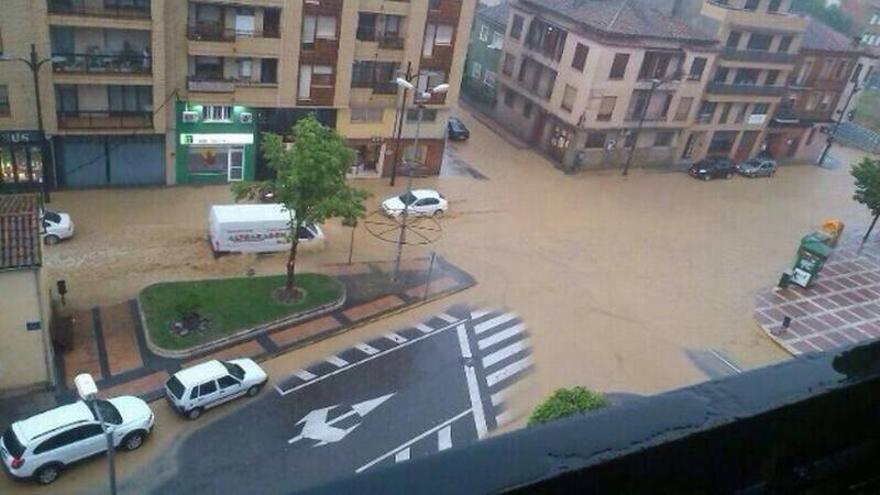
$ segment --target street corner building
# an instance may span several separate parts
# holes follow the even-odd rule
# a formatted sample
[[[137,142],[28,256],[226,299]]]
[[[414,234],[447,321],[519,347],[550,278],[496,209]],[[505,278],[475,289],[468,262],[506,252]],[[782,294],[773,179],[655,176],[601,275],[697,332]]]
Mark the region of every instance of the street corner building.
[[[39,223],[40,200],[38,195],[26,194],[0,194],[0,341],[0,396],[51,385],[54,376],[51,369],[52,355],[49,332],[50,303],[48,290],[41,267],[41,240]]]
[[[268,132],[288,135],[295,122],[309,113],[339,132],[357,153],[351,177],[389,177],[398,158],[422,161],[428,173],[438,174],[443,155],[447,117],[458,98],[469,32],[476,0],[431,0],[404,2],[393,0],[251,0],[236,2],[218,0],[6,0],[0,26],[0,144],[2,148],[2,180],[13,190],[35,189],[45,182],[52,188],[64,188],[216,183],[269,177],[272,173],[260,151],[260,134]],[[403,91],[392,81],[409,67],[423,90],[447,82],[449,90],[425,102],[418,149],[414,143],[417,114],[411,91],[406,101],[409,110],[401,114]],[[398,117],[403,118],[401,150],[397,150]],[[22,146],[21,136],[29,138],[27,146]]]

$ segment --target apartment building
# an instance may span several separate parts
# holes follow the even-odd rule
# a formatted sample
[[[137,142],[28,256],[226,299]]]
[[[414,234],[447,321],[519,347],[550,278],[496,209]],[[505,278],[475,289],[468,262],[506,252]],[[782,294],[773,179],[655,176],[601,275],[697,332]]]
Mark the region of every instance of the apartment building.
[[[803,42],[796,61],[794,70],[788,80],[786,92],[769,125],[767,136],[767,152],[778,160],[815,160],[825,146],[827,137],[822,132],[828,132],[835,121],[844,112],[854,87],[852,83],[861,77],[865,66],[860,64],[861,53],[857,42],[815,19],[811,19],[803,36]]]
[[[753,156],[766,148],[766,132],[767,126],[786,92],[786,83],[794,68],[807,24],[807,18],[790,13],[791,0],[707,0],[703,2],[690,2],[699,5],[699,12],[688,16],[692,24],[709,31],[721,42],[720,52],[712,68],[703,99],[698,106],[696,119],[690,131],[680,157],[684,160],[696,160],[708,155],[729,157],[738,161]]]
[[[681,155],[686,129],[691,123],[716,55],[716,38],[673,16],[679,4],[675,2],[627,0],[587,1],[557,0],[517,0],[512,2],[499,74],[500,85],[496,113],[499,122],[546,153],[567,170],[621,166],[633,155],[633,162],[643,165],[672,163]]]
[[[479,6],[474,17],[462,81],[462,93],[473,100],[484,104],[490,107],[496,103],[497,73],[503,51],[504,37],[507,30],[506,23],[509,16],[509,9],[508,0],[505,0],[495,5],[489,6]]]
[[[343,134],[359,155],[353,176],[389,176],[396,154],[394,135],[402,91],[392,81],[409,66],[421,90],[448,81],[449,91],[426,100],[418,151],[414,148],[415,118],[413,94],[409,94],[403,128],[402,155],[425,163],[428,173],[437,173],[442,160],[446,117],[458,96],[474,1],[470,0],[10,0],[0,21],[0,46],[4,53],[27,57],[32,43],[41,59],[53,58],[40,69],[40,98],[47,144],[21,144],[39,139],[32,75],[26,64],[6,61],[0,74],[0,146],[4,181],[39,184],[44,161],[49,182],[58,188],[153,184],[215,183],[265,177],[270,173],[259,152],[260,132],[288,133],[297,119],[311,113]]]

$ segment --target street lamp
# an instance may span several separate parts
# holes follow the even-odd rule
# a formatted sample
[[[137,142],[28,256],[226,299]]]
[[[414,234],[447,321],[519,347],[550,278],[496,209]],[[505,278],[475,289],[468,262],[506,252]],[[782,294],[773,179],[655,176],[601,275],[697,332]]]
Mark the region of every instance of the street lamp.
[[[393,81],[400,87],[404,89],[404,97],[401,105],[400,118],[401,123],[398,129],[397,150],[400,154],[402,131],[402,122],[406,117],[406,91],[414,91],[414,103],[417,107],[417,115],[414,145],[417,161],[419,154],[419,146],[420,132],[425,102],[434,94],[442,94],[447,92],[450,84],[442,83],[423,92],[417,92],[416,81],[425,74],[419,74],[414,77],[405,78],[400,76]],[[398,280],[403,248],[406,241],[406,229],[408,217],[408,204],[404,203],[401,219],[393,280]],[[407,185],[405,199],[411,197],[412,185],[412,165],[407,176]],[[398,164],[395,163],[395,171]],[[394,176],[392,174],[392,186]]]
[[[31,44],[29,58],[17,57],[13,55],[0,55],[0,61],[15,61],[24,63],[31,70],[32,74],[36,104],[37,120],[39,133],[41,141],[45,143],[45,138],[41,99],[40,95],[39,70],[43,65],[49,62],[62,62],[66,59],[62,57],[51,57],[42,59],[38,59],[35,44]],[[48,186],[48,168],[45,164],[45,156],[42,168],[42,190],[43,198],[46,203],[50,202],[50,198]]]
[[[627,177],[629,168],[633,158],[635,149],[637,145],[638,139],[646,118],[647,114],[653,95],[657,88],[662,84],[662,80],[656,78],[651,80],[651,85],[646,102],[640,116],[639,122],[633,138],[633,143],[629,151],[628,157],[623,170],[622,175]]]
[[[830,150],[843,118],[847,111],[853,97],[860,89],[857,83],[856,83],[851,91],[843,108],[839,111],[839,115],[836,121],[832,131],[829,135],[826,145],[818,161],[818,166],[823,166],[826,158]]]
[[[95,382],[92,376],[87,373],[76,375],[74,382],[79,397],[87,403],[96,415],[104,432],[107,444],[107,449],[110,491],[111,495],[116,495],[116,479],[113,453],[114,449],[114,445],[112,431],[103,418],[98,403],[98,390]]]

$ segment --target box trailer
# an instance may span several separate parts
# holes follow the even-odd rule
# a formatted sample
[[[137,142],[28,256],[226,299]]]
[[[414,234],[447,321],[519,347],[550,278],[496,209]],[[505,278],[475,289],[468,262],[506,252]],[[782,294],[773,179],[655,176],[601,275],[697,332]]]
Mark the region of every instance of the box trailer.
[[[233,205],[212,205],[209,215],[209,240],[214,253],[238,252],[243,253],[254,253],[286,251],[290,249],[290,243],[288,239],[289,225],[291,218],[290,212],[281,204],[237,204]],[[301,228],[298,237],[303,246],[323,246],[324,234],[317,225],[306,225]]]

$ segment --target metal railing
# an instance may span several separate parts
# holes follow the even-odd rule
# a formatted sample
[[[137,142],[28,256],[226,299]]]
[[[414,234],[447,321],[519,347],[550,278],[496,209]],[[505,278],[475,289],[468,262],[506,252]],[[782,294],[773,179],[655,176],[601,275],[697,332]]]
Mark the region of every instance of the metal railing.
[[[53,60],[53,68],[54,72],[63,73],[125,73],[148,74],[152,72],[152,57],[134,53],[104,54],[89,54],[59,53],[53,54]]]
[[[378,42],[380,48],[387,49],[403,49],[405,42],[404,38],[397,35],[388,34],[371,27],[357,27],[356,38],[358,41],[371,42]]]
[[[235,87],[235,83],[233,80],[204,75],[196,75],[194,76],[189,76],[187,82],[187,88],[189,91],[193,91],[217,93],[227,93],[234,92]]]
[[[57,111],[58,127],[66,129],[125,129],[148,128],[153,128],[152,111],[121,111],[107,110],[101,111],[77,110],[75,111]]]
[[[151,16],[151,12],[149,0],[145,0],[141,5],[122,5],[114,2],[88,3],[84,0],[49,0],[48,5],[48,12],[52,14],[67,14],[122,18],[149,19]]]
[[[719,94],[749,95],[770,96],[782,96],[787,89],[783,86],[765,86],[753,84],[731,84],[712,82],[707,85],[706,91],[710,93]]]
[[[770,63],[790,64],[795,62],[797,55],[789,53],[770,52],[759,50],[743,50],[727,47],[722,50],[721,54],[721,58],[727,60]]]
[[[239,38],[279,38],[281,33],[276,29],[250,30],[239,30],[232,28],[227,28],[221,25],[205,23],[203,24],[187,25],[187,36],[189,40],[196,41],[209,41],[232,42]]]

